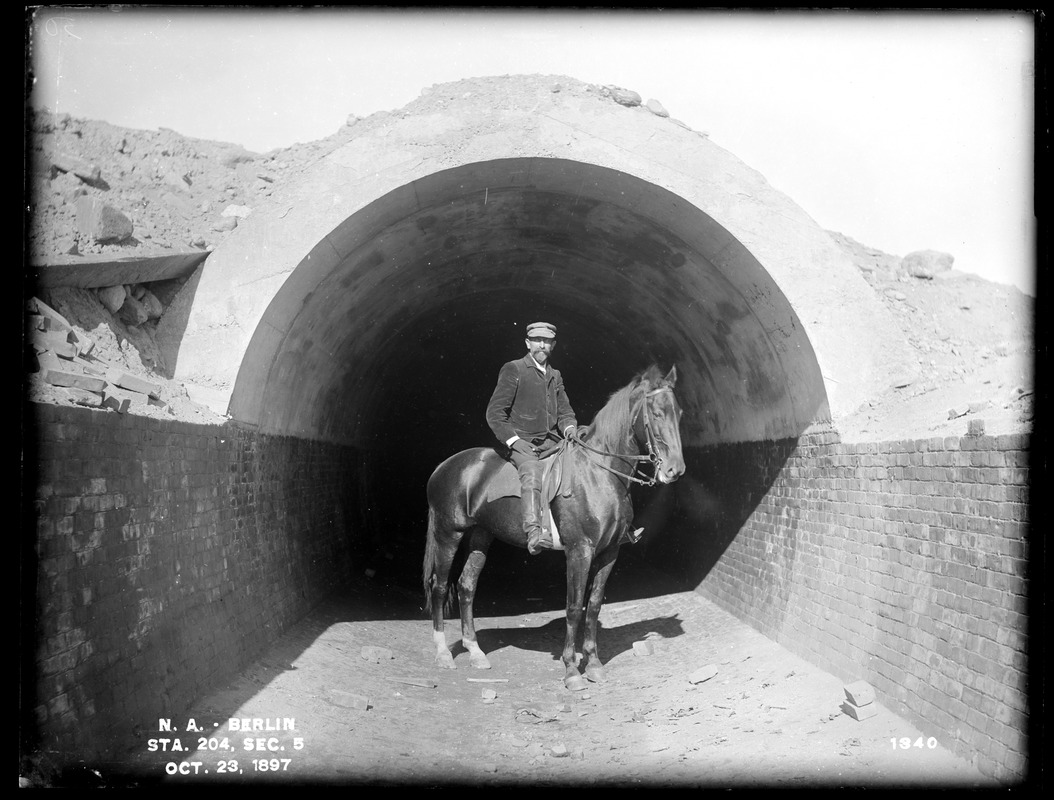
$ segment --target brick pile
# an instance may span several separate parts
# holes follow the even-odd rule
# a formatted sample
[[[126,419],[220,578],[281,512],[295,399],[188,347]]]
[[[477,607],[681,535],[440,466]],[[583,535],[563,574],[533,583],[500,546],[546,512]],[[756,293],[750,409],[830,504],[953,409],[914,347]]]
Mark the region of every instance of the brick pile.
[[[123,414],[135,406],[148,405],[165,408],[167,403],[161,398],[162,384],[132,374],[93,356],[95,342],[89,337],[77,331],[63,316],[35,296],[28,301],[26,319],[26,340],[35,361],[29,365],[29,372],[38,374],[43,382],[57,389],[60,396],[72,404],[93,408],[107,408]]]

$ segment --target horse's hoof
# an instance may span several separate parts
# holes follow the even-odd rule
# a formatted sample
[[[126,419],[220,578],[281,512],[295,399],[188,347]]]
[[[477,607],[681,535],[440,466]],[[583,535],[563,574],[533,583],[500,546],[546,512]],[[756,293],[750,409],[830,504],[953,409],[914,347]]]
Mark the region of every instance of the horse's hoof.
[[[588,666],[585,671],[585,677],[590,681],[596,683],[602,683],[607,681],[608,679],[605,669],[601,666]]]
[[[491,669],[491,664],[485,655],[481,654],[477,655],[474,654],[470,656],[470,663],[473,668],[482,670]]]
[[[585,690],[588,686],[587,680],[580,675],[571,676],[565,677],[564,682],[566,688],[571,691],[580,691]]]
[[[456,670],[457,668],[452,655],[448,652],[444,653],[437,653],[435,657],[435,663],[442,668]]]

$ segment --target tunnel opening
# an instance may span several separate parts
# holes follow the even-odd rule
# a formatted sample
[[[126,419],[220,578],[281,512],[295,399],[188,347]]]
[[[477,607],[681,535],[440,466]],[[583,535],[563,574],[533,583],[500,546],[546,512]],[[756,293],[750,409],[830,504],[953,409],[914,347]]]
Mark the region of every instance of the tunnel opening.
[[[338,226],[287,279],[266,311],[242,362],[230,404],[233,418],[268,433],[320,439],[351,447],[360,455],[359,485],[349,489],[359,507],[356,551],[402,586],[418,588],[426,518],[425,484],[436,464],[461,449],[494,444],[483,414],[501,364],[525,353],[524,324],[543,319],[559,328],[555,357],[580,423],[588,423],[612,393],[652,363],[679,370],[678,397],[685,412],[681,430],[689,460],[704,448],[794,438],[812,422],[829,416],[822,378],[810,343],[786,298],[764,267],[710,215],[661,187],[618,171],[562,159],[510,158],[439,171],[378,198]],[[634,490],[635,507],[650,529],[648,545],[622,550],[626,564],[646,562],[645,554],[662,551],[663,527],[696,527],[699,521],[684,512],[674,490]],[[493,549],[488,571],[507,568],[512,578],[541,560]],[[679,570],[668,579],[672,590],[700,577],[698,569]],[[725,477],[709,472],[706,492],[719,494]]]

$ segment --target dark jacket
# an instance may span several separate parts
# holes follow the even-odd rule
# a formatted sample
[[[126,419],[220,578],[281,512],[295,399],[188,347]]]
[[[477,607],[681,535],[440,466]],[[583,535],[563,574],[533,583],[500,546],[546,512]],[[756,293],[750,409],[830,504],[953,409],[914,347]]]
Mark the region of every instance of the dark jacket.
[[[496,387],[487,406],[486,419],[495,436],[503,445],[516,434],[527,441],[544,438],[551,433],[558,437],[570,425],[578,424],[565,392],[560,372],[549,365],[545,377],[539,372],[529,354],[522,358],[505,363],[500,370]]]

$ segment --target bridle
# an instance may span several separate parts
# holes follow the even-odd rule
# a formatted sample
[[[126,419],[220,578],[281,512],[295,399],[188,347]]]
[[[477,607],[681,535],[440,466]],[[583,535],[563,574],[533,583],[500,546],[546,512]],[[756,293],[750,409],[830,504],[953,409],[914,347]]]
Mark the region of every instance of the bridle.
[[[661,437],[653,432],[651,422],[651,415],[648,398],[663,392],[673,392],[672,387],[664,386],[645,393],[631,419],[631,428],[638,416],[642,414],[648,455],[613,453],[593,447],[580,439],[575,440],[579,446],[599,455],[610,456],[634,463],[633,473],[623,473],[604,464],[590,459],[595,465],[629,481],[645,486],[655,486],[664,460],[655,446],[657,441],[663,441]],[[653,464],[653,471],[650,478],[641,478],[636,475],[644,461]]]

